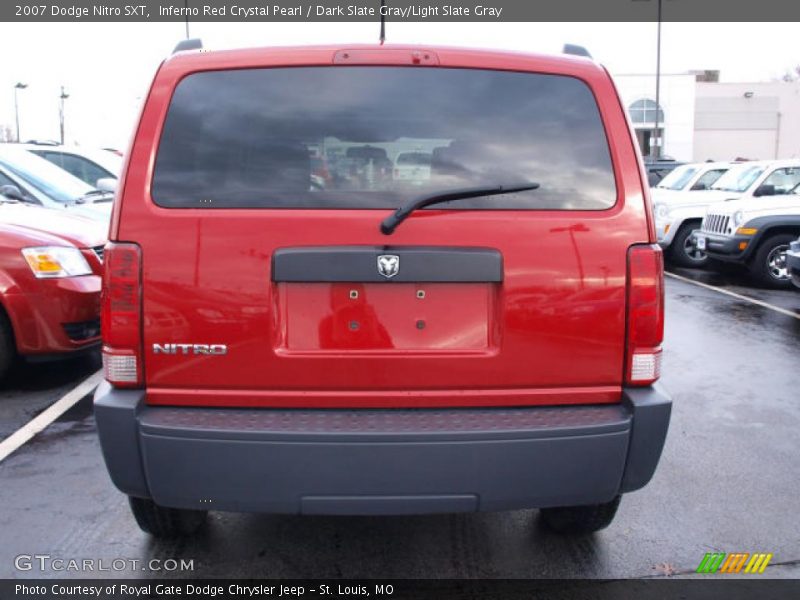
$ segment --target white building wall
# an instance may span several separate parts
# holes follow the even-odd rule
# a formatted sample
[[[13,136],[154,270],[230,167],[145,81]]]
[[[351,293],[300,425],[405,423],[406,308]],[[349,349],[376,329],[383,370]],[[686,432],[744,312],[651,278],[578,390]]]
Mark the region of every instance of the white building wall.
[[[718,160],[727,160],[739,157],[756,159],[791,158],[800,157],[800,82],[720,83],[697,82],[696,124],[694,158],[701,161],[710,158]]]
[[[696,87],[695,75],[690,74],[661,74],[660,101],[665,121],[663,125],[664,137],[662,155],[669,156],[682,161],[691,161],[694,156],[695,93]],[[619,74],[613,76],[623,102],[626,108],[636,101],[645,98],[655,101],[655,75]],[[634,123],[634,127],[648,127]]]

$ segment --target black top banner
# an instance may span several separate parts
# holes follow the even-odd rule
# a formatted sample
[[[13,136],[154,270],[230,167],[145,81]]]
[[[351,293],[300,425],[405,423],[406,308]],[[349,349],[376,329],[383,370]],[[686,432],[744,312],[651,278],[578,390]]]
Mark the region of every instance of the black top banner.
[[[232,22],[264,21],[281,22],[312,22],[379,21],[382,15],[388,21],[445,22],[645,22],[661,20],[667,22],[787,22],[800,21],[800,2],[781,0],[627,0],[386,0],[384,8],[379,0],[187,0],[3,0],[0,4],[0,21],[16,22],[66,22],[70,21],[157,22],[161,21]]]

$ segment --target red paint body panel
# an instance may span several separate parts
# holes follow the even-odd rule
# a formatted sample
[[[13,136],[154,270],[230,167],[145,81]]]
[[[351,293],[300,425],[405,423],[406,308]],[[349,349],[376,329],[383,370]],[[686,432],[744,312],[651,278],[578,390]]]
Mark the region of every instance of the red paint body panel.
[[[156,76],[131,148],[120,198],[113,214],[112,239],[141,245],[143,261],[144,373],[149,403],[208,406],[306,406],[310,407],[489,406],[618,402],[625,362],[626,258],[629,245],[652,241],[640,163],[626,117],[608,74],[592,61],[568,57],[546,57],[467,50],[393,47],[384,64],[412,63],[413,52],[434,52],[436,58],[408,68],[460,67],[562,74],[582,79],[594,93],[606,130],[618,194],[615,206],[603,211],[453,211],[432,209],[415,213],[388,241],[395,246],[449,246],[495,248],[503,255],[504,279],[501,284],[435,284],[443,302],[430,301],[428,312],[416,313],[416,298],[398,295],[394,307],[387,293],[367,289],[368,302],[337,322],[330,291],[346,294],[349,284],[276,284],[271,281],[271,256],[277,248],[305,246],[384,245],[388,240],[377,229],[389,210],[244,209],[167,209],[154,205],[149,193],[156,149],[173,89],[184,76],[200,70],[299,65],[332,65],[349,47],[250,50],[178,55],[166,61]],[[154,343],[228,344],[225,356],[154,355],[150,349]],[[342,327],[356,319],[368,319],[370,330],[347,346]],[[418,318],[428,322],[429,342],[421,344],[412,327]],[[381,48],[368,46],[363,63],[380,64]]]
[[[100,312],[100,276],[102,264],[90,248],[103,245],[105,240],[94,222],[82,217],[63,215],[57,211],[33,207],[4,205],[0,219],[0,302],[11,323],[18,352],[23,355],[57,354],[78,351],[99,343],[100,336],[78,341],[70,339],[63,328],[63,324],[98,320]],[[90,275],[51,279],[36,279],[21,253],[22,248],[39,246],[74,246],[79,248],[94,272]]]
[[[282,333],[275,350],[288,355],[306,351],[336,354],[359,352],[369,353],[426,352],[489,351],[496,341],[491,336],[497,317],[494,299],[496,291],[491,284],[444,284],[440,283],[414,284],[289,283],[277,285],[279,312],[278,330]]]

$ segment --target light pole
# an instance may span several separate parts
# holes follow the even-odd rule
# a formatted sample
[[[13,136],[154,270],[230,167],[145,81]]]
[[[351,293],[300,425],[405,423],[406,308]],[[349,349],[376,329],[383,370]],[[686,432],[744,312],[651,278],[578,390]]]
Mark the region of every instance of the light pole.
[[[60,101],[59,110],[60,134],[60,142],[62,146],[64,143],[65,118],[64,111],[64,101],[69,98],[69,94],[65,93],[64,86],[61,86],[61,93],[59,97]]]
[[[658,131],[659,125],[660,97],[660,81],[661,59],[661,36],[662,14],[662,0],[657,0],[658,4],[657,31],[657,53],[656,76],[656,100],[654,129],[652,139],[655,140],[654,153],[654,158],[658,160],[661,156],[661,146],[663,140]]]
[[[20,125],[19,121],[18,98],[18,91],[28,88],[28,84],[17,82],[14,87],[14,104],[15,110],[16,132],[16,140],[18,144],[20,141]]]

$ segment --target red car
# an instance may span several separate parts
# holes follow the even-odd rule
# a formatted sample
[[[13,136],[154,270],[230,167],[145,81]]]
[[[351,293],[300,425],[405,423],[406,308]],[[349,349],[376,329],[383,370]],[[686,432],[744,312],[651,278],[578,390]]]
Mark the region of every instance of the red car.
[[[160,66],[144,106],[114,206],[103,288],[102,321],[106,381],[95,394],[95,415],[106,464],[143,530],[160,537],[192,532],[210,510],[314,514],[401,514],[541,508],[544,522],[557,531],[596,531],[612,522],[621,494],[643,487],[655,472],[668,427],[672,401],[659,385],[663,319],[663,266],[654,231],[646,174],[617,92],[607,71],[590,59],[427,47],[360,46],[178,52]],[[408,151],[430,154],[430,174],[411,185],[382,167]],[[314,177],[320,160],[328,166],[329,178]],[[355,153],[360,153],[358,178],[349,177]]]
[[[69,356],[98,347],[100,342],[100,292],[103,247],[106,239],[105,227],[90,219],[16,202],[0,195],[0,377],[5,374],[17,355],[34,361]]]

